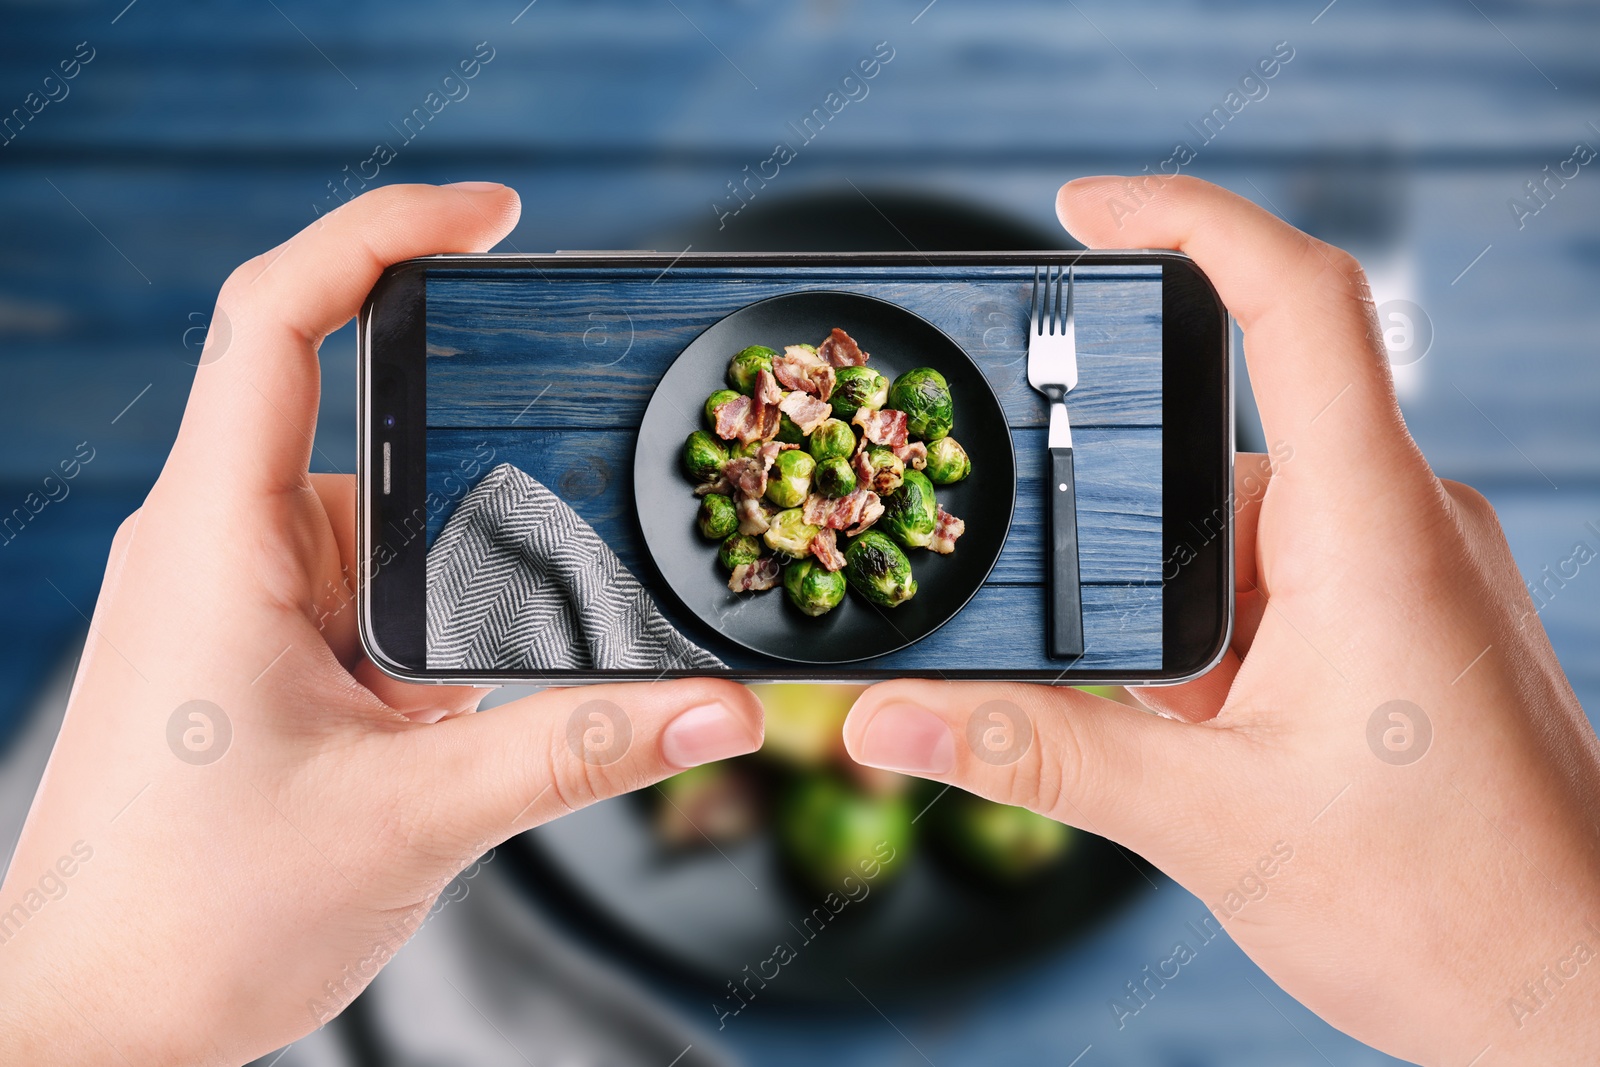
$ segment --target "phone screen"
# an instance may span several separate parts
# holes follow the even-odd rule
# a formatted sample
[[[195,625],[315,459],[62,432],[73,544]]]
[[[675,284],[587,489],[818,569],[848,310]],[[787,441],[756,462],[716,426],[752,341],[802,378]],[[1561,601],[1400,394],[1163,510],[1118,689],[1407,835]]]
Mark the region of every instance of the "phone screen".
[[[412,589],[409,670],[435,676],[545,679],[721,673],[744,677],[864,678],[898,676],[1157,679],[1176,670],[1173,641],[1212,643],[1228,624],[1210,572],[1228,541],[1227,488],[1214,475],[1229,462],[1225,361],[1197,336],[1186,341],[1188,363],[1175,366],[1173,321],[1172,262],[1153,256],[1110,262],[1053,254],[1059,262],[633,263],[420,263],[410,276],[404,347],[404,388],[370,398],[368,491],[375,502],[368,548]],[[1070,303],[1075,380],[1065,395],[1072,458],[1066,474],[1050,461],[1048,399],[1029,383],[1030,321],[1036,306],[1062,330]],[[1052,650],[1045,623],[1054,590],[1076,588],[1082,649]],[[1053,494],[1070,491],[1076,558],[1052,552]],[[1173,439],[1174,388],[1208,411],[1207,433]],[[1179,538],[1170,511],[1204,516],[1208,499],[1213,513]],[[410,522],[391,521],[399,502]]]

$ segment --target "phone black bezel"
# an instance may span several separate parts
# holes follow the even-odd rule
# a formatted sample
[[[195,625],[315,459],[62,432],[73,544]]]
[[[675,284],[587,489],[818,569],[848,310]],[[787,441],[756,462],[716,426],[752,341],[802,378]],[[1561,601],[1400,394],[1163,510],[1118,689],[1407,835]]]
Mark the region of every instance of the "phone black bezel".
[[[1233,472],[1234,448],[1231,330],[1226,310],[1209,280],[1185,254],[1167,250],[946,253],[585,253],[444,255],[408,260],[386,269],[359,315],[358,402],[358,629],[366,653],[381,670],[403,680],[441,683],[570,685],[676,676],[650,672],[480,672],[431,670],[412,664],[425,663],[424,554],[426,520],[425,281],[429,269],[609,267],[775,266],[1160,265],[1163,269],[1163,666],[1157,671],[1100,670],[1024,671],[785,667],[718,674],[739,681],[868,682],[903,676],[964,680],[1012,680],[1052,684],[1176,684],[1202,674],[1220,659],[1231,638],[1233,622]],[[391,493],[373,492],[385,445],[390,449]],[[382,426],[384,415],[396,414],[395,427]],[[1169,439],[1187,442],[1184,448],[1169,447]]]

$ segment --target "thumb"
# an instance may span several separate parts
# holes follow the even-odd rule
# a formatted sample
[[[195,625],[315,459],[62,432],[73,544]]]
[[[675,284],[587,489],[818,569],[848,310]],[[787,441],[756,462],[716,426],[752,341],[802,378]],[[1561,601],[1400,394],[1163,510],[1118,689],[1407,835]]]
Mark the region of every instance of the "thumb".
[[[1024,684],[954,683],[929,680],[901,680],[873,686],[859,697],[844,725],[845,748],[856,762],[948,783],[1000,803],[1020,806],[1125,844],[1144,854],[1163,852],[1163,828],[1174,824],[1173,808],[1198,768],[1208,766],[1203,749],[1219,732],[1170,720],[1073,689]]]
[[[600,800],[644,787],[693,766],[748,753],[760,747],[765,729],[760,700],[746,687],[717,679],[688,680],[551,689],[498,707],[406,731],[424,751],[419,761],[431,780],[432,837],[441,844],[494,843]]]
[[[493,246],[513,228],[521,208],[515,192],[497,184],[467,183],[454,186],[397,185],[374,189],[330,213],[277,248],[237,268],[222,288],[169,466],[192,471],[190,483],[260,491],[302,485],[312,450],[320,388],[318,348],[323,338],[354,317],[386,268],[402,260],[439,253],[481,251]]]

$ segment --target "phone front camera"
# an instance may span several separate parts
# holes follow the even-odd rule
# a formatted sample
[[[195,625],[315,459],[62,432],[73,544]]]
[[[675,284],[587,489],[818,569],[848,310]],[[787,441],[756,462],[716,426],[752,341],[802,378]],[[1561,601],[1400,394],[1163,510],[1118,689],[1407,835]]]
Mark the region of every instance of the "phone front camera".
[[[382,424],[387,428],[393,428],[396,424],[396,417],[392,414],[388,414],[383,417]]]

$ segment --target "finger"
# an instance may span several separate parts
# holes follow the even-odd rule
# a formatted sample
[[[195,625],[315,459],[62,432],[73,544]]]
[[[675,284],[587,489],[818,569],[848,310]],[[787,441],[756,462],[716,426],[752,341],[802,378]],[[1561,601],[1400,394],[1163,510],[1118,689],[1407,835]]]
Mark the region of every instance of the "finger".
[[[355,664],[352,674],[357,681],[390,708],[415,722],[435,723],[447,718],[473,711],[491,689],[477,687],[411,683],[387,675],[363,654]]]
[[[1250,376],[1269,442],[1293,449],[1290,475],[1323,487],[1355,481],[1366,489],[1380,479],[1391,480],[1402,463],[1420,476],[1427,471],[1401,420],[1367,284],[1358,264],[1349,254],[1304,234],[1239,196],[1188,176],[1131,179],[1100,177],[1071,181],[1058,193],[1057,210],[1063,224],[1090,247],[1172,248],[1187,252],[1208,276],[1243,329]]]
[[[1241,664],[1239,654],[1230,646],[1215,667],[1198,678],[1178,685],[1134,687],[1130,689],[1141,704],[1162,715],[1192,723],[1213,719],[1222,711]]]
[[[520,207],[515,193],[501,185],[389,186],[371,191],[330,213],[270,253],[240,266],[222,288],[171,461],[189,483],[221,491],[271,491],[304,484],[315,427],[319,389],[317,350],[322,338],[354,317],[385,267],[404,259],[436,253],[480,251],[495,245],[514,226]]]
[[[604,798],[641,788],[689,767],[755,751],[763,739],[764,721],[759,699],[743,686],[713,678],[678,681],[611,685],[547,690],[498,707],[419,728],[407,739],[422,747],[443,822],[434,828],[435,835],[453,842],[497,841]]]
[[[1159,713],[1192,723],[1214,719],[1222,710],[1244,656],[1248,651],[1265,610],[1266,592],[1260,584],[1257,556],[1257,534],[1260,514],[1273,474],[1272,456],[1261,453],[1238,453],[1235,458],[1235,621],[1229,648],[1216,666],[1200,678],[1174,686],[1137,687],[1132,690],[1141,703]]]
[[[1018,805],[1138,848],[1163,819],[1162,810],[1208,762],[1203,751],[1215,731],[1192,727],[1071,689],[1018,684],[960,684],[926,680],[899,680],[870,687],[857,701],[843,726],[846,749],[860,763],[946,782],[1004,804]]]
[[[352,671],[353,678],[390,707],[417,722],[432,722],[474,710],[490,689],[468,686],[444,686],[406,682],[387,675],[366,656],[360,645],[356,615],[356,487],[353,475],[310,474],[311,489],[317,494],[338,547],[340,563],[337,576],[323,579],[323,588],[314,592],[313,600],[318,626],[336,657]]]
[[[1235,460],[1235,620],[1231,646],[1240,659],[1247,654],[1260,623],[1268,595],[1259,561],[1259,529],[1262,507],[1271,484],[1273,469],[1272,457],[1261,453],[1238,453]]]
[[[341,664],[351,670],[361,657],[356,616],[358,559],[356,535],[356,481],[353,475],[316,473],[309,475],[310,485],[317,496],[338,548],[339,563],[336,574],[323,575],[319,588],[312,591],[312,602],[318,628]]]

